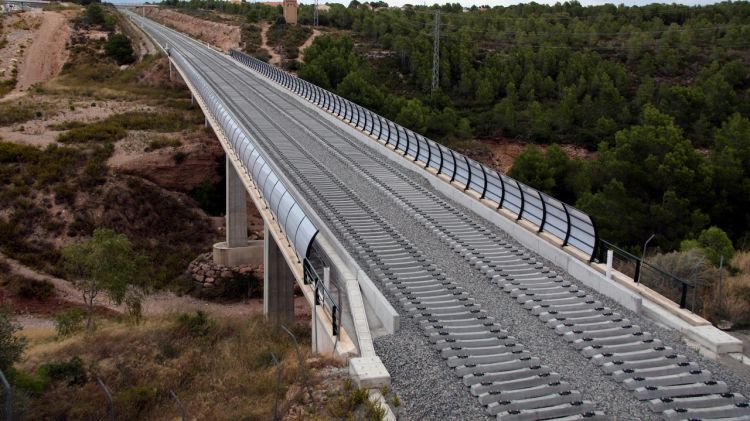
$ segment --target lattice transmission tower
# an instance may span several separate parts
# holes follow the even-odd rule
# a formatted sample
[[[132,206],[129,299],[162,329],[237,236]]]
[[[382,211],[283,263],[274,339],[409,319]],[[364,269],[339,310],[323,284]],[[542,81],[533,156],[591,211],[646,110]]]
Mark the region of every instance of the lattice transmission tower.
[[[318,27],[319,25],[319,12],[318,8],[319,4],[319,0],[315,0],[314,5],[314,21],[313,23],[314,27]]]
[[[434,34],[433,51],[432,81],[431,88],[431,95],[434,94],[435,90],[439,87],[439,83],[440,49],[439,41],[440,37],[440,10],[436,10],[435,13]]]

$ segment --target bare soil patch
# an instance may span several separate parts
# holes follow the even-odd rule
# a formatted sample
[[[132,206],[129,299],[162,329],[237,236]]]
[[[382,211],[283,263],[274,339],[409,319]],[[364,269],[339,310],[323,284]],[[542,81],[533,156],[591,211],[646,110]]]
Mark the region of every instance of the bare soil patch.
[[[270,26],[268,23],[263,23],[261,27],[261,48],[265,49],[269,53],[270,57],[268,61],[269,64],[277,66],[281,66],[282,58],[276,49],[268,45],[268,33]]]
[[[57,137],[63,131],[54,129],[50,127],[67,121],[78,121],[84,123],[88,123],[108,117],[114,114],[145,108],[143,106],[124,101],[113,100],[95,101],[79,98],[70,98],[65,106],[59,101],[55,104],[47,104],[51,106],[45,110],[40,117],[28,121],[7,126],[0,126],[0,138],[6,141],[43,147],[57,142]],[[27,94],[25,101],[41,104],[49,102],[44,98],[31,94]]]
[[[41,24],[34,32],[32,42],[25,54],[19,68],[16,91],[23,91],[40,82],[48,80],[59,73],[68,56],[68,52],[65,47],[70,37],[70,30],[67,19],[62,13],[47,11],[43,11],[41,17]]]
[[[480,140],[491,152],[490,156],[485,160],[482,161],[489,164],[505,173],[509,172],[513,165],[516,159],[530,143],[514,139],[502,138],[503,139]],[[593,157],[594,153],[578,146],[567,144],[559,145],[567,154],[571,158],[583,158],[587,159]],[[545,151],[548,145],[536,145]]]
[[[234,25],[201,19],[167,9],[152,7],[147,7],[145,13],[146,16],[161,23],[209,43],[222,50],[227,51],[232,48],[239,48],[241,39],[241,31],[239,25]],[[143,14],[142,8],[136,8],[136,13]]]

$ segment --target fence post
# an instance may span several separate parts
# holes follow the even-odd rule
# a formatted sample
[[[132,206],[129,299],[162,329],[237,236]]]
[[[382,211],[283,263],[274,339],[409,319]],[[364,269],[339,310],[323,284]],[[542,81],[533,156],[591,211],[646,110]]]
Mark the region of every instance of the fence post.
[[[5,403],[6,421],[12,421],[13,417],[13,411],[12,390],[9,383],[3,373],[0,369],[0,382],[2,382],[3,387],[6,392]]]
[[[98,375],[96,378],[99,385],[104,392],[106,397],[108,401],[108,412],[110,420],[113,421],[115,420],[115,416],[114,405],[112,397],[111,392]]]
[[[686,308],[687,293],[687,289],[688,287],[687,283],[683,282],[682,287],[682,289],[680,301],[680,308],[682,309]]]
[[[299,347],[298,342],[294,334],[285,326],[281,324],[281,327],[292,339],[294,343],[298,359],[298,363],[299,369],[302,373],[304,382],[309,396],[312,402],[314,403],[314,398],[305,368],[303,363],[302,358]]]
[[[271,356],[277,368],[277,381],[275,393],[274,404],[274,413],[273,420],[278,421],[279,417],[278,416],[278,402],[280,389],[281,377],[281,368],[280,363],[275,354],[271,352]]]
[[[613,256],[613,250],[607,250],[606,269],[606,279],[611,280],[612,278]]]
[[[642,260],[641,259],[637,259],[636,262],[636,264],[634,276],[634,281],[635,283],[639,283],[640,279],[640,275],[641,271]]]
[[[723,264],[724,258],[723,254],[720,258],[720,264],[719,268],[720,274],[719,286],[718,297],[718,305],[719,311],[723,313]]]
[[[181,415],[182,421],[188,421],[188,418],[186,409],[181,401],[173,390],[170,390],[170,393],[176,402],[177,405],[181,412]]]

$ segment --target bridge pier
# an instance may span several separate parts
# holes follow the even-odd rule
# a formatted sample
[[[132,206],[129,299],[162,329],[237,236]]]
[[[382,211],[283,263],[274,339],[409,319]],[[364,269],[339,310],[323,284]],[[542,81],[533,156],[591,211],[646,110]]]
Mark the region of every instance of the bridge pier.
[[[266,223],[264,230],[264,316],[273,323],[291,325],[294,321],[294,286],[295,278]]]
[[[230,267],[248,264],[260,264],[262,260],[263,247],[260,240],[256,241],[248,241],[247,230],[247,204],[245,187],[231,161],[227,157],[226,162],[226,241],[214,244],[213,257],[215,263]]]

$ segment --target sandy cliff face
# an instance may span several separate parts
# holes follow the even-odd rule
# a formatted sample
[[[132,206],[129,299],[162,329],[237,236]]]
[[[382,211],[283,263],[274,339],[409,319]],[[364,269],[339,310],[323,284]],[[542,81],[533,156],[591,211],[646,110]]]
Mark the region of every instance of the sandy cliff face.
[[[219,143],[213,136],[201,131],[184,135],[180,139],[184,144],[177,148],[167,148],[144,154],[142,150],[125,151],[126,146],[118,145],[116,153],[109,162],[113,170],[135,174],[147,179],[166,189],[187,192],[199,186],[206,181],[213,183],[220,181],[220,176],[217,171],[220,159],[224,156],[224,152]]]
[[[147,7],[145,13],[146,16],[156,21],[207,42],[227,52],[231,48],[238,48],[241,40],[241,32],[239,26],[235,26],[196,18],[185,14],[166,9],[151,7]],[[143,13],[142,9],[138,7],[137,11],[139,14]]]

